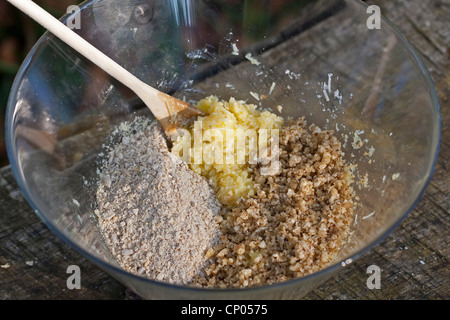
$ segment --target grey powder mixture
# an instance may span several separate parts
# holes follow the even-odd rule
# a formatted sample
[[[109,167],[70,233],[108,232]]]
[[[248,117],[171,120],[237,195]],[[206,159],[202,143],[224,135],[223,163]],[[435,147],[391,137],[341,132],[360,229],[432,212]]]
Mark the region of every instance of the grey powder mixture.
[[[169,152],[162,130],[155,121],[148,123],[147,119],[139,118],[132,123],[122,124],[115,134],[121,138],[120,142],[111,148],[101,171],[101,180],[97,192],[97,207],[95,211],[99,219],[99,226],[111,251],[121,266],[129,272],[160,281],[181,284],[189,284],[195,275],[200,275],[207,264],[206,251],[220,241],[219,213],[221,206],[214,194],[213,190],[205,179],[192,171],[188,165]]]

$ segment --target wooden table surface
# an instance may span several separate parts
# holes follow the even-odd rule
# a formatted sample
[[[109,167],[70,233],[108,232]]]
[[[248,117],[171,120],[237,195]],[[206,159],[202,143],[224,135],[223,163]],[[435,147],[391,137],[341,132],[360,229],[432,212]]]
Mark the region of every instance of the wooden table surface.
[[[440,152],[433,178],[417,206],[397,229],[380,244],[304,297],[306,299],[448,299],[450,274],[448,265],[449,249],[448,239],[450,203],[450,129],[450,62],[450,0],[371,0],[366,3],[380,5],[382,14],[397,25],[406,37],[421,53],[436,85],[440,100],[442,117],[442,139]],[[0,170],[0,299],[133,299],[138,298],[118,282],[87,260],[58,238],[44,225],[23,198],[9,166]],[[82,288],[78,290],[68,290],[66,285],[68,265],[78,265],[82,273]],[[381,268],[381,289],[367,289],[367,267],[375,264]]]

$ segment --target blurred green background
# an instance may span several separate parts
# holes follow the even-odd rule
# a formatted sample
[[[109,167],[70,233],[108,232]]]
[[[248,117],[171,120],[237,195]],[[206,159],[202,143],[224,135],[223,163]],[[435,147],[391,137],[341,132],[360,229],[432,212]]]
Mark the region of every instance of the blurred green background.
[[[9,92],[17,71],[27,54],[45,30],[31,19],[23,14],[13,6],[4,0],[0,0],[0,167],[8,164],[4,137],[5,113]],[[36,0],[34,1],[58,18],[65,14],[68,6],[81,3],[81,1],[75,0]]]

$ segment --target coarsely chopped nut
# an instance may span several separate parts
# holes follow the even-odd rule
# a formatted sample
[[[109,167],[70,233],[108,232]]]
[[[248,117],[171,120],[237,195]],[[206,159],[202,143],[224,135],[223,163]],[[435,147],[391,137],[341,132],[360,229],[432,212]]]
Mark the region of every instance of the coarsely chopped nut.
[[[256,195],[240,201],[232,210],[222,208],[224,241],[215,247],[212,262],[206,269],[204,276],[196,276],[196,285],[211,287],[243,287],[273,283],[307,275],[323,268],[333,260],[339,252],[348,236],[353,218],[353,176],[343,159],[341,144],[331,131],[323,131],[313,124],[308,128],[305,120],[302,118],[295,122],[288,122],[282,129],[280,135],[280,152],[281,170],[273,176],[261,176],[258,165],[251,165],[250,169],[257,184]]]

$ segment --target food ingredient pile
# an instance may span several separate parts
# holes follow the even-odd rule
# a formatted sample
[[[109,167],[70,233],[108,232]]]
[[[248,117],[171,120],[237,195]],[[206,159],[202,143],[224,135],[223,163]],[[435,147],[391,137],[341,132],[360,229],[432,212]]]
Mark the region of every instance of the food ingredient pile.
[[[195,137],[209,129],[256,130],[259,145],[262,139],[267,144],[278,142],[276,154],[268,153],[268,159],[278,158],[279,167],[274,171],[269,172],[262,170],[268,164],[263,161],[249,161],[252,157],[247,147],[245,163],[222,164],[193,161],[193,152],[183,156],[187,163],[178,158],[187,138],[177,138],[170,153],[155,125],[150,125],[144,130],[137,128],[135,134],[126,134],[120,143],[113,147],[102,171],[103,178],[97,193],[99,224],[115,256],[126,270],[158,280],[204,287],[243,287],[274,283],[306,275],[324,268],[336,257],[348,236],[353,218],[353,177],[344,160],[340,142],[331,131],[322,130],[314,125],[308,126],[304,119],[285,120],[268,111],[260,112],[256,107],[237,100],[221,101],[216,97],[209,97],[200,101],[198,107],[210,114],[198,119],[202,124],[201,131],[195,131],[194,124],[186,129],[191,133],[189,145],[193,146]],[[212,138],[200,140],[204,148],[210,150],[224,150],[224,156],[239,152],[236,147]],[[270,134],[261,136],[262,128],[279,134],[278,141]],[[233,134],[232,139],[238,138],[239,134]]]
[[[255,105],[243,103],[232,98],[227,101],[221,101],[215,96],[211,96],[199,101],[197,107],[204,111],[208,116],[198,118],[197,122],[201,124],[201,130],[195,133],[193,124],[190,128],[190,135],[189,146],[194,144],[194,139],[201,140],[200,161],[195,161],[195,148],[186,160],[190,165],[191,169],[210,180],[216,192],[217,198],[224,204],[230,206],[235,205],[238,199],[255,194],[255,182],[248,169],[249,157],[249,142],[241,149],[238,143],[238,138],[246,133],[254,133],[255,140],[258,140],[258,133],[265,131],[268,135],[264,138],[269,141],[271,129],[281,129],[284,119],[268,111],[258,112]],[[174,142],[171,152],[179,157],[185,141],[179,139]],[[209,159],[211,153],[213,156],[223,152],[222,160]],[[219,130],[219,135],[225,139],[216,139],[216,136],[211,135],[212,130]],[[237,154],[243,150],[244,161],[239,161]],[[257,146],[260,141],[255,141]],[[207,152],[211,149],[215,152]],[[232,144],[227,143],[231,140]]]

